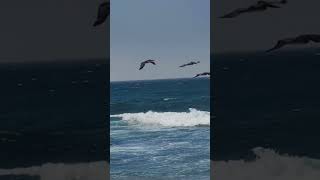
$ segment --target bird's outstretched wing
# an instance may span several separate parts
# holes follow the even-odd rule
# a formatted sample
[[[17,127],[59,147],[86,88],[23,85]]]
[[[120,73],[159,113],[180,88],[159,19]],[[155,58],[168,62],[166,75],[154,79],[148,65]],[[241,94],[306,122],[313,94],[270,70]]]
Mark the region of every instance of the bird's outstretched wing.
[[[156,65],[155,61],[154,60],[150,60],[149,63],[153,63],[151,64]]]
[[[110,15],[110,2],[105,2],[101,4],[98,9],[98,12],[96,20],[93,26],[97,26],[105,22],[106,18]]]
[[[272,8],[282,8],[280,7],[275,5],[270,3],[269,3],[265,6]]]
[[[188,63],[184,64],[178,67],[183,67],[188,66],[193,64],[191,63]]]
[[[266,51],[266,52],[270,52],[283,47],[284,46],[290,42],[287,40],[279,40],[276,45],[272,48]]]
[[[240,14],[248,11],[248,8],[241,8],[237,9],[227,14],[220,17],[221,18],[233,18],[239,16]]]
[[[197,75],[192,78],[195,78],[201,75],[202,74],[197,74]]]
[[[199,76],[209,75],[210,77],[210,72],[206,72],[198,74],[193,78],[195,78]]]
[[[276,1],[268,1],[268,3],[277,4],[286,4],[289,2],[286,0],[279,0],[281,1],[278,0]]]
[[[143,69],[145,65],[145,62],[142,62],[140,65],[140,66],[139,70]]]

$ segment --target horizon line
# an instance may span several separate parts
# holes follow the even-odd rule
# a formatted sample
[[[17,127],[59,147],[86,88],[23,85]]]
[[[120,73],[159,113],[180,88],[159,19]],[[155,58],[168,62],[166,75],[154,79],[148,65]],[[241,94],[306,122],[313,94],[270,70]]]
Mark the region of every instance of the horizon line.
[[[110,79],[110,83],[121,82],[127,82],[142,81],[149,81],[164,80],[170,80],[185,79],[194,79],[193,77],[180,77],[176,78],[167,78],[151,79],[147,79],[131,80],[121,80],[111,81]],[[209,77],[199,77],[195,79],[205,79],[208,78],[209,80]]]

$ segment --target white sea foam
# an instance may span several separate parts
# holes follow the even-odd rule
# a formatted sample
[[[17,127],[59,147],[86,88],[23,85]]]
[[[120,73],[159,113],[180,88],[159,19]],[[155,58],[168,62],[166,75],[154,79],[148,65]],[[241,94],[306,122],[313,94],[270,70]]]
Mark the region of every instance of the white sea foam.
[[[165,98],[162,100],[166,101],[173,100],[177,98]]]
[[[191,108],[189,108],[189,112],[155,112],[151,111],[139,113],[127,113],[115,115],[111,115],[110,117],[116,117],[120,118],[125,121],[127,121],[130,123],[139,123],[147,125],[157,125],[169,127],[181,127],[185,126],[185,127],[205,125],[205,126],[210,125],[210,112],[205,111],[201,111]]]
[[[4,169],[0,169],[0,175],[22,175],[35,176],[39,176],[41,180],[93,180],[91,179],[100,180],[105,180],[107,176],[108,168],[108,163],[103,161],[98,162],[84,163],[70,164],[58,163],[56,164],[52,163],[48,163],[41,166],[35,166],[26,168]]]
[[[319,180],[320,174],[320,160],[306,157],[301,157],[285,155],[281,155],[273,150],[261,148],[252,149],[257,156],[257,159],[253,161],[245,161],[241,160],[229,161],[213,161],[212,164],[213,171],[213,175],[216,179],[231,180]]]

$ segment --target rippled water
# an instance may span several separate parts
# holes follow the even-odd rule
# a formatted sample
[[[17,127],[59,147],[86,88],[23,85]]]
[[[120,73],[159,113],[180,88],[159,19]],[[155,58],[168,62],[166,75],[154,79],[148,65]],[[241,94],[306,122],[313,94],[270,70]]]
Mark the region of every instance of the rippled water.
[[[210,165],[209,157],[210,150],[209,146],[210,138],[210,96],[209,92],[210,80],[206,78],[199,79],[186,79],[143,81],[117,82],[111,83],[111,171],[112,179],[132,179],[136,178],[159,179],[209,179]]]

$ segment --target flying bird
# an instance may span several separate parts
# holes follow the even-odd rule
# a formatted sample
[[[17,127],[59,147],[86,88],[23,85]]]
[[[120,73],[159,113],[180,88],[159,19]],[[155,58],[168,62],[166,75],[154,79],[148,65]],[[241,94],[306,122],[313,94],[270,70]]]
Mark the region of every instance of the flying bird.
[[[200,76],[204,76],[209,75],[210,77],[210,72],[205,72],[203,73],[197,74],[197,75],[193,77],[195,78]]]
[[[280,40],[277,43],[274,47],[266,51],[266,52],[270,52],[283,47],[284,46],[291,44],[307,44],[311,42],[318,43],[320,42],[320,35],[316,34],[304,34],[306,35],[302,35],[292,38],[288,38]]]
[[[100,3],[98,10],[98,12],[96,20],[93,25],[93,26],[97,26],[103,24],[107,18],[110,14],[110,2],[105,2],[101,4]]]
[[[141,63],[140,66],[139,70],[143,69],[145,65],[145,64],[150,63],[154,65],[156,65],[155,60],[148,59],[150,60],[147,60]]]
[[[233,18],[238,16],[243,13],[247,13],[254,12],[264,11],[268,9],[269,8],[281,8],[275,4],[286,4],[287,2],[287,0],[275,1],[261,1],[263,0],[259,1],[254,5],[252,5],[246,8],[239,8],[227,14],[220,17],[221,18]]]
[[[186,64],[184,64],[178,67],[183,67],[193,65],[200,63],[200,61],[195,62],[193,61],[190,62]]]

